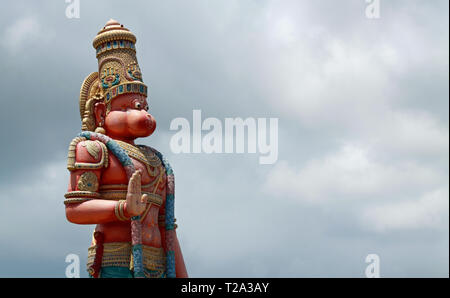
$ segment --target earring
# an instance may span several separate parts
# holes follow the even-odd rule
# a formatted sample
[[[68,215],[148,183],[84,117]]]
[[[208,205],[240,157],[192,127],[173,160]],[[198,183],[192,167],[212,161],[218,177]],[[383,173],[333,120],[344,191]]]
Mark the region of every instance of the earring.
[[[106,132],[104,128],[101,126],[103,126],[103,122],[100,122],[99,125],[100,126],[95,129],[95,133],[104,134],[106,134]]]

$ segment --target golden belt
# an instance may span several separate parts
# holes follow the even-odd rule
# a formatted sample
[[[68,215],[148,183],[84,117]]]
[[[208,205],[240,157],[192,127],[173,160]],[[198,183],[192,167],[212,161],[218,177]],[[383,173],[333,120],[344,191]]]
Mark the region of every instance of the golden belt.
[[[103,244],[104,250],[103,249],[102,267],[125,267],[133,270],[132,246],[130,242],[112,242]],[[165,253],[163,248],[157,248],[145,245],[142,245],[143,259],[143,264],[145,269],[156,271],[161,273],[161,276],[164,273],[166,260]],[[93,244],[88,250],[88,257],[87,268],[89,268],[93,265],[97,246]]]

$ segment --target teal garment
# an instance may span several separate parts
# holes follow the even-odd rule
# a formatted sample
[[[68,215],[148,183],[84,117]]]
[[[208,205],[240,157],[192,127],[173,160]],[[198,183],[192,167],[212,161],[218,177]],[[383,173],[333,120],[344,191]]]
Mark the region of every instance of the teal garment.
[[[102,267],[100,273],[100,278],[132,278],[134,277],[133,272],[129,268],[123,267],[115,267],[112,266],[108,267]],[[165,273],[161,276],[157,276],[155,275],[159,273],[158,272],[153,270],[149,270],[144,268],[145,275],[149,277],[162,278],[166,278]],[[91,274],[90,277],[92,278]]]
[[[129,268],[123,267],[102,267],[100,273],[100,278],[133,278],[133,273]]]

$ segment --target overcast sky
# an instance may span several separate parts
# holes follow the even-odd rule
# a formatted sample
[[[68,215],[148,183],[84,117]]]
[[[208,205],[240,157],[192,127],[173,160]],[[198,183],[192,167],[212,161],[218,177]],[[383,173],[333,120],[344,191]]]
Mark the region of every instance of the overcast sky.
[[[380,255],[381,277],[449,277],[449,3],[445,0],[381,0],[380,19],[367,19],[365,0],[279,1],[260,0],[220,1],[81,1],[80,19],[67,19],[65,12],[67,4],[63,0],[3,1],[0,13],[0,85],[1,89],[0,132],[2,143],[0,177],[0,277],[64,277],[66,255],[72,253],[80,255],[82,277],[86,275],[85,264],[93,226],[79,226],[66,222],[63,202],[69,176],[66,166],[67,147],[81,128],[78,107],[79,88],[84,78],[98,68],[91,40],[110,18],[115,18],[137,36],[137,53],[144,80],[150,87],[150,109],[158,124],[156,134],[137,142],[157,147],[170,160],[176,175],[176,217],[179,225],[178,234],[189,274],[193,277],[364,277],[366,255]],[[259,154],[172,154],[169,143],[175,132],[168,129],[173,118],[183,117],[192,122],[193,109],[201,109],[203,117],[279,118],[279,159],[274,165],[259,165]]]

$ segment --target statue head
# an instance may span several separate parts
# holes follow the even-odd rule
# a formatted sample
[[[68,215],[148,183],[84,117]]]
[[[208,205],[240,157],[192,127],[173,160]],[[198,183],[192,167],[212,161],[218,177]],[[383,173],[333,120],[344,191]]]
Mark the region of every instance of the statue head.
[[[148,87],[143,83],[142,76],[137,60],[135,47],[136,36],[116,21],[110,20],[97,35],[92,43],[96,50],[98,62],[98,72],[91,73],[83,82],[80,93],[80,114],[82,121],[82,130],[94,131],[106,134],[113,138],[133,140],[140,137],[146,137],[152,134],[156,127],[156,121],[148,112],[148,104],[147,99]]]

